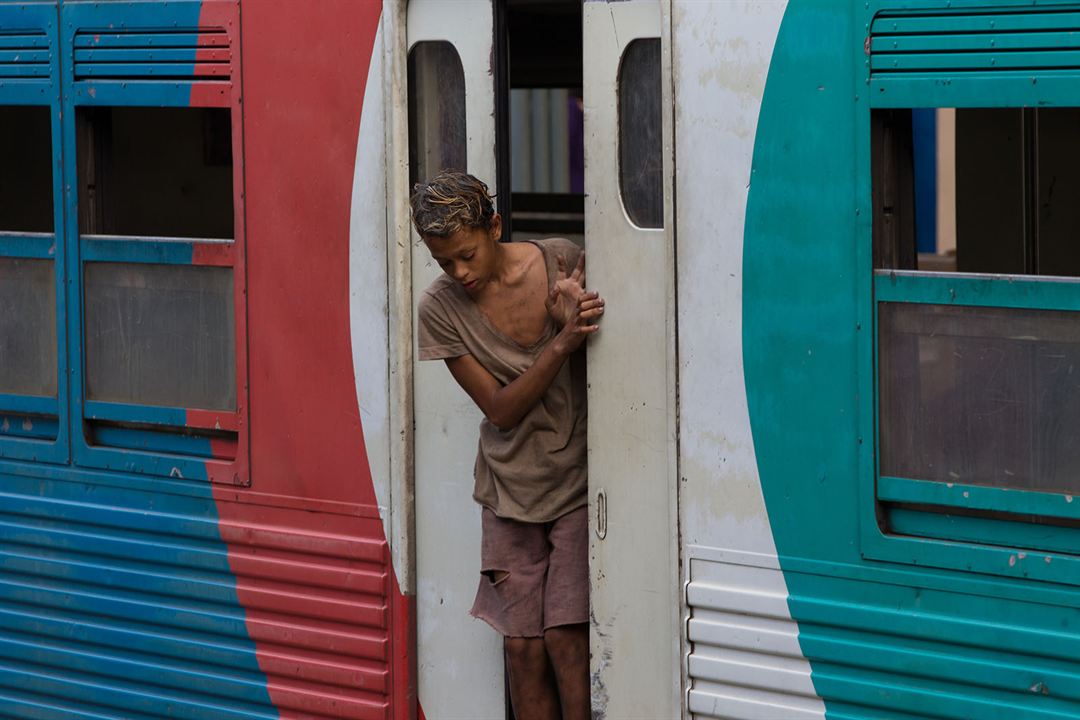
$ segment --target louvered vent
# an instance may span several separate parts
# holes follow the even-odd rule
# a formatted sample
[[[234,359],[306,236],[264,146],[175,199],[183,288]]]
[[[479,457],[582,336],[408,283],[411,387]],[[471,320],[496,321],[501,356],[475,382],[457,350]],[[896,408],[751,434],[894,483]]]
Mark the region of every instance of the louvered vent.
[[[46,79],[50,77],[50,54],[48,38],[43,31],[28,31],[6,32],[0,31],[0,79]]]
[[[1035,71],[1074,71],[1080,69],[1080,8],[1046,10],[1029,7],[1024,8],[943,12],[911,12],[878,15],[872,23],[870,42],[871,76],[881,78],[907,74],[930,75],[947,74],[952,77],[965,74],[1000,72],[1014,74]]]
[[[232,55],[229,37],[225,29],[199,29],[157,31],[147,30],[120,32],[102,32],[80,31],[74,37],[74,80],[123,80],[134,79],[229,80]]]

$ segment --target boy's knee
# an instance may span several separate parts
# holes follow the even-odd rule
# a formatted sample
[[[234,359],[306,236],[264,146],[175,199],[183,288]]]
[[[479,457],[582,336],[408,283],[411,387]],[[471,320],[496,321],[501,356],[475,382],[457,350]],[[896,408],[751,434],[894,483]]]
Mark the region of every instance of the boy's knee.
[[[505,642],[505,648],[508,659],[512,666],[519,667],[525,667],[547,663],[547,652],[544,638],[516,637],[506,637]]]
[[[546,630],[544,636],[544,643],[547,654],[557,662],[563,659],[570,659],[583,657],[588,658],[588,625],[583,623],[579,625],[570,625],[553,627]]]

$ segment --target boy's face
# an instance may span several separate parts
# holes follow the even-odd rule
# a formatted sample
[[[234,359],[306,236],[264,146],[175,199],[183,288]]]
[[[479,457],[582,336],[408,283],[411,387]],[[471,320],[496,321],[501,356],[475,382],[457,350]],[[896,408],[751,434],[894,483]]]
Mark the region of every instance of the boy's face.
[[[501,217],[495,213],[489,229],[473,227],[462,229],[445,238],[425,237],[424,241],[433,258],[444,272],[463,285],[466,291],[472,296],[482,289],[495,273],[496,268],[497,250],[496,246],[501,236]]]

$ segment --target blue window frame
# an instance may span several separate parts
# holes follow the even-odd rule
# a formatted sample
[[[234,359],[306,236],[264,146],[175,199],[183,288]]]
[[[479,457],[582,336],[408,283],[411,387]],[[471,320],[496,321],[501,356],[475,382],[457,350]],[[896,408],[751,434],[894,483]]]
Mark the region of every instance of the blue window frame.
[[[0,216],[0,363],[6,370],[0,378],[0,458],[58,463],[69,460],[68,380],[65,323],[65,253],[60,129],[61,79],[58,61],[57,5],[38,3],[0,8],[0,130],[6,134],[0,141],[0,163],[20,174],[6,177],[4,191],[20,193]],[[28,207],[38,208],[30,213],[14,211]]]
[[[81,371],[72,374],[73,457],[79,465],[149,474],[247,484],[246,371],[242,182],[240,127],[238,5],[234,0],[159,3],[125,2],[64,4],[62,14],[64,123],[65,175],[71,194],[67,197],[69,262],[70,287],[69,362]],[[161,128],[157,137],[147,128]]]
[[[1072,210],[1061,205],[1051,213],[1050,186],[1068,194],[1073,173],[1061,159],[1080,149],[1071,126],[1080,127],[1080,103],[1074,90],[1080,80],[1080,53],[1073,38],[1080,29],[1080,8],[1046,8],[1000,2],[911,10],[908,2],[881,0],[867,5],[865,45],[859,41],[859,62],[867,69],[857,103],[858,150],[863,176],[860,203],[874,210],[861,224],[860,380],[861,548],[867,558],[995,574],[1080,584],[1080,496],[1080,454],[1071,438],[1080,428],[1080,383],[1073,383],[1073,358],[1080,366],[1080,294],[1080,257],[1073,260],[1061,218]],[[955,124],[957,174],[972,180],[956,200],[956,255],[920,257],[915,228],[925,222],[913,182],[918,173],[911,117],[946,108]],[[979,173],[995,177],[995,186],[979,187]]]
[[[247,383],[240,75],[238,0],[175,0],[168,2],[69,2],[0,4],[0,123],[21,128],[25,146],[47,129],[49,178],[50,221],[0,210],[0,360],[8,369],[0,378],[0,458],[61,463],[148,475],[248,485]],[[54,334],[41,328],[54,322]]]

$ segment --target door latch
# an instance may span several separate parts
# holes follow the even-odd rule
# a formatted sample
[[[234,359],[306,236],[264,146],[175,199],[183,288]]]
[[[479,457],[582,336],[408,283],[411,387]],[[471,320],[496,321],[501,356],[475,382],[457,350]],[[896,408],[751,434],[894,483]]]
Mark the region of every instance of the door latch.
[[[596,533],[599,539],[603,540],[606,536],[607,530],[607,511],[606,494],[604,490],[600,489],[597,493],[595,504],[596,508]]]

